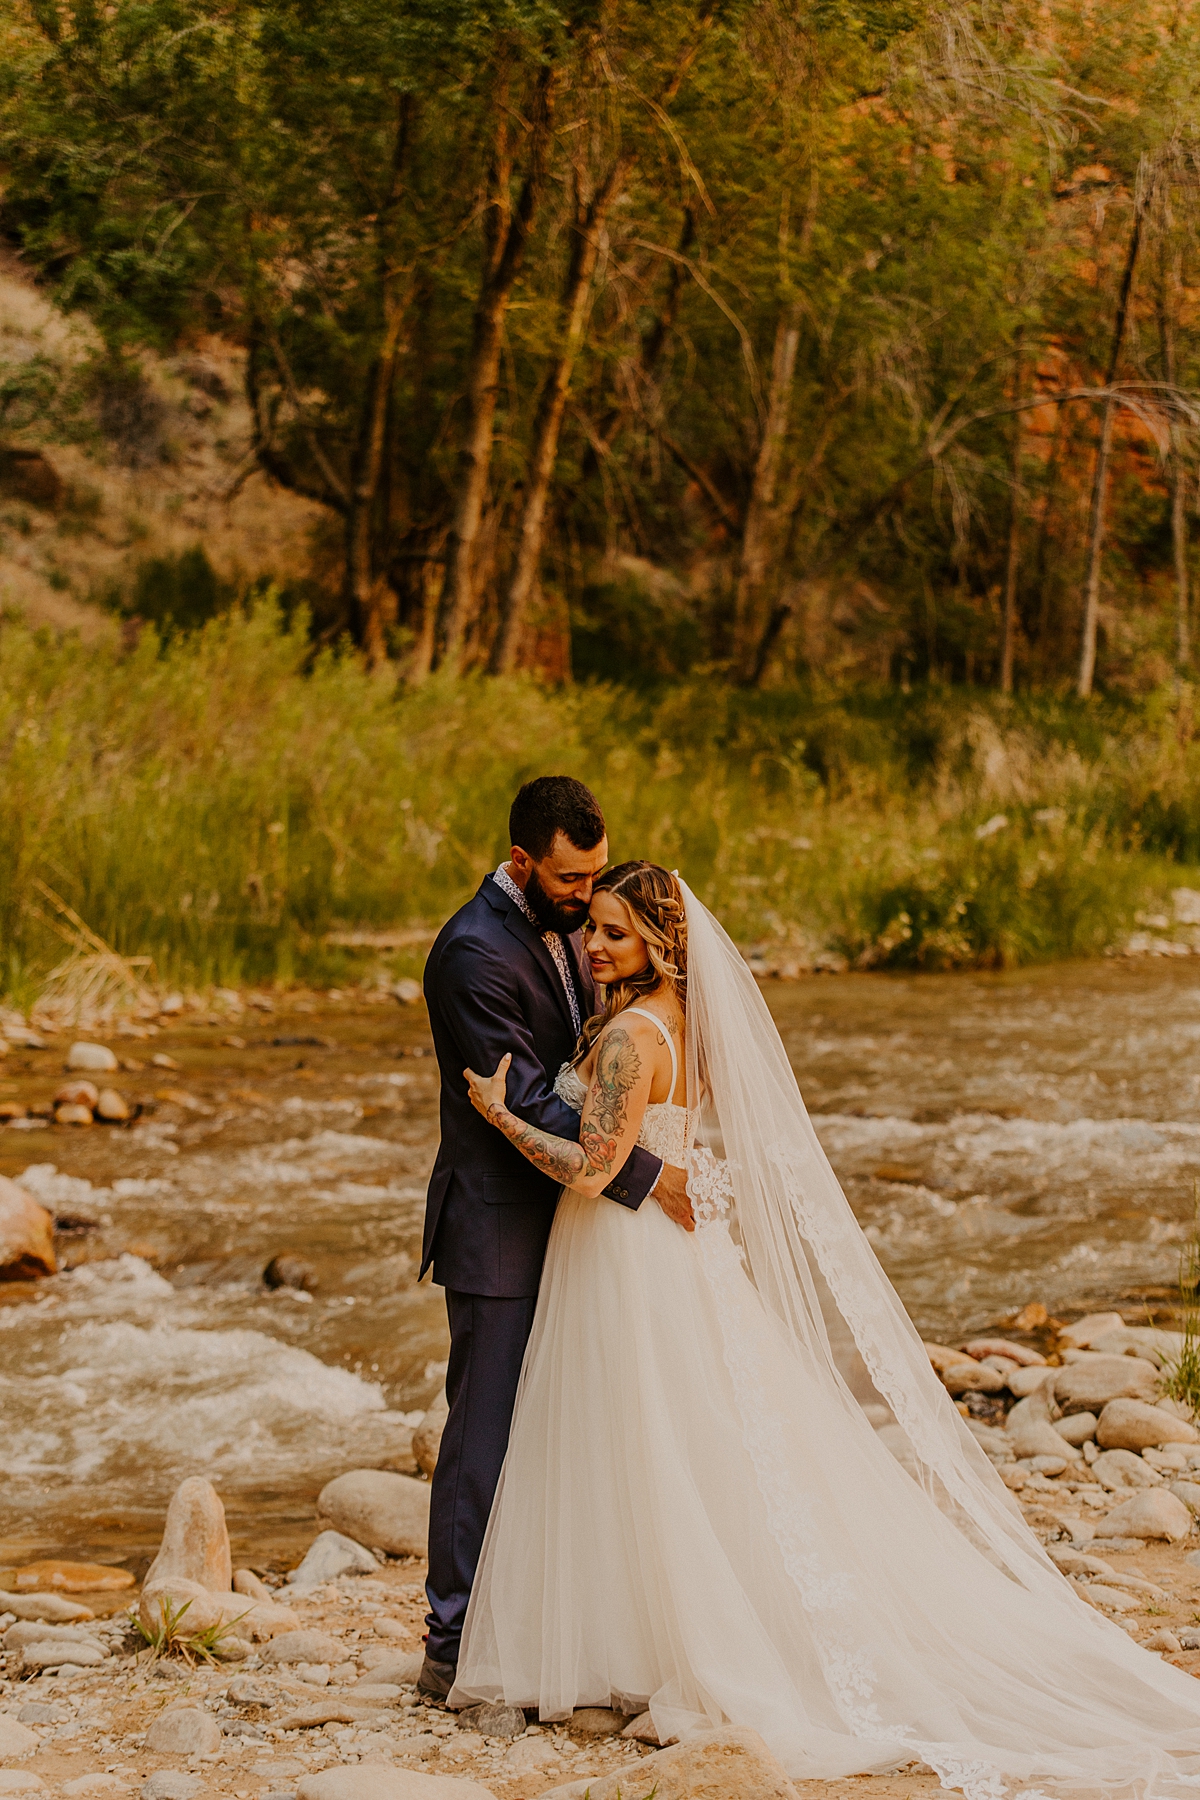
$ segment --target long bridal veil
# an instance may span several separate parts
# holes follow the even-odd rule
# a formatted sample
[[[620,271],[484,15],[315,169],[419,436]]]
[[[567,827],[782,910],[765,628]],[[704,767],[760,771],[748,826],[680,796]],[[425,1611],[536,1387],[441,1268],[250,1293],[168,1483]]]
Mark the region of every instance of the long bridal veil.
[[[684,884],[688,932],[687,1066],[698,1148],[692,1152],[692,1189],[703,1224],[696,1240],[728,1323],[724,1353],[741,1409],[744,1439],[782,1561],[810,1631],[831,1720],[861,1747],[863,1769],[920,1757],[975,1800],[1061,1795],[1158,1800],[1200,1795],[1200,1683],[1138,1646],[1082,1599],[1049,1560],[929,1365],[918,1336],[852,1212],[817,1138],[774,1023],[749,969],[714,917]],[[878,1437],[846,1373],[851,1361],[865,1374],[908,1441],[903,1466]],[[779,1353],[768,1360],[738,1319],[739,1259],[774,1330]],[[845,1477],[837,1518],[810,1504],[804,1474],[805,1456],[839,1468]],[[799,1445],[795,1420],[812,1418],[820,1407],[821,1443]]]

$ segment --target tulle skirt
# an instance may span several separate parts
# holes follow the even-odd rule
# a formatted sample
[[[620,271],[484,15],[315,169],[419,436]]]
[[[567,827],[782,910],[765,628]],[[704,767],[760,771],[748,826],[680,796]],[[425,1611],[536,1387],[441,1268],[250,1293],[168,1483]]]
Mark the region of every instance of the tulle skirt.
[[[756,1729],[793,1777],[830,1778],[923,1760],[976,1800],[1017,1794],[1034,1778],[1055,1794],[1200,1795],[1200,1684],[1139,1648],[1086,1604],[1048,1563],[1034,1593],[961,1532],[891,1455],[818,1352],[809,1354],[759,1300],[724,1221],[685,1235],[650,1199],[636,1211],[566,1193],[558,1206],[504,1467],[466,1624],[454,1702],[502,1700],[559,1720],[585,1704],[651,1711],[661,1741],[721,1722]]]

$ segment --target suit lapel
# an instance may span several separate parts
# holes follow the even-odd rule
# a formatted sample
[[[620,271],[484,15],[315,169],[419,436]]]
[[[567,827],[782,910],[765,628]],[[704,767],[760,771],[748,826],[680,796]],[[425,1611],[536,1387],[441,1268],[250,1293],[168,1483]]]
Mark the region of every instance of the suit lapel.
[[[590,970],[582,953],[582,933],[576,932],[564,940],[581,1008],[581,1017],[586,1020],[594,1009],[594,987]]]
[[[505,920],[506,929],[527,948],[547,978],[555,1001],[569,1029],[573,1032],[574,1028],[567,999],[557,966],[541,935],[515,904],[510,903]]]

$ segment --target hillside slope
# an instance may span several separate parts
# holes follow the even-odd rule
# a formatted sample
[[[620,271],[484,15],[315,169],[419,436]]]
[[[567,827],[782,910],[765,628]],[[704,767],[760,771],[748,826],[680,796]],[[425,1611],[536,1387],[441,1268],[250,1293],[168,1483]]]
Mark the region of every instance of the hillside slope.
[[[240,354],[215,337],[170,360],[143,353],[132,369],[141,376],[115,391],[104,383],[95,335],[83,320],[66,319],[49,303],[12,253],[0,253],[0,379],[9,390],[35,370],[46,398],[38,408],[9,403],[0,423],[0,444],[42,451],[49,464],[0,463],[0,610],[22,615],[30,624],[79,631],[86,639],[103,629],[112,594],[131,591],[144,564],[202,545],[218,577],[241,586],[262,577],[286,583],[309,572],[314,527],[329,527],[327,512],[271,483],[250,460],[250,416],[243,396]]]

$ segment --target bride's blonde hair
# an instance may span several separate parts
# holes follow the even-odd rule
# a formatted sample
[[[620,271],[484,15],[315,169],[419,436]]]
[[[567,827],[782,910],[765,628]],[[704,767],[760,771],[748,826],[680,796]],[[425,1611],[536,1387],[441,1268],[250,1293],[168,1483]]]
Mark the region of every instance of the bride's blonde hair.
[[[682,1011],[686,1011],[687,985],[687,929],[683,895],[677,878],[661,866],[645,861],[629,861],[616,866],[595,880],[593,893],[608,892],[625,904],[635,929],[645,942],[649,959],[646,967],[630,978],[605,987],[602,1011],[585,1022],[573,1061],[576,1066],[585,1059],[605,1025],[626,1007],[664,987],[674,994]]]

